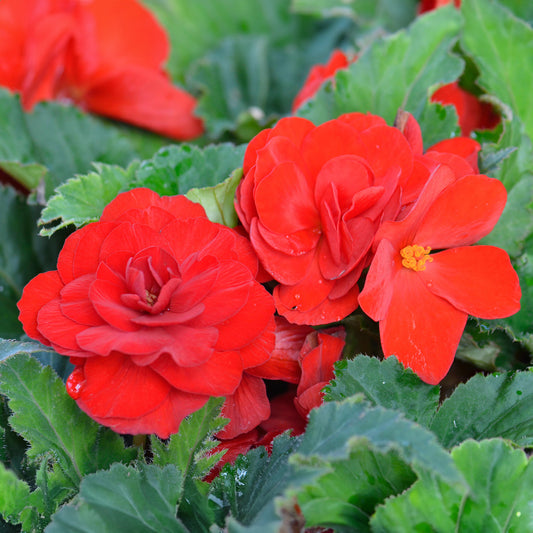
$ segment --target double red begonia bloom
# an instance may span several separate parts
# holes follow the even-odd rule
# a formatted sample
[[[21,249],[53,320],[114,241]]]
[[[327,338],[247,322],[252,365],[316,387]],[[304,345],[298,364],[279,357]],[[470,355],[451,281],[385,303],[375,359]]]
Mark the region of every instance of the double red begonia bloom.
[[[245,153],[243,167],[244,177],[237,190],[235,204],[238,215],[266,271],[279,283],[273,293],[278,312],[293,323],[315,325],[339,321],[357,308],[358,278],[372,256],[371,247],[376,231],[383,220],[391,220],[406,214],[435,167],[443,163],[451,165],[458,176],[473,173],[475,168],[464,157],[477,157],[478,143],[470,139],[458,138],[435,146],[423,155],[420,128],[411,115],[405,112],[401,128],[388,126],[380,116],[351,113],[317,126],[304,118],[290,117],[280,120],[274,128],[264,130],[250,142]]]
[[[94,419],[120,433],[154,433],[163,438],[177,431],[183,418],[203,406],[210,396],[232,396],[242,384],[246,370],[267,362],[274,347],[274,307],[271,296],[256,280],[257,259],[247,240],[231,229],[208,220],[202,207],[182,196],[162,197],[147,189],[136,189],[121,194],[106,207],[99,222],[87,225],[68,237],[58,259],[57,270],[40,274],[26,285],[19,305],[21,321],[27,334],[67,356],[76,367],[67,382],[67,390],[81,408]]]
[[[449,166],[441,165],[433,172],[412,209],[402,221],[386,221],[378,230],[374,244],[375,252],[359,302],[363,311],[379,323],[382,348],[386,357],[394,355],[426,382],[435,384],[442,380],[451,366],[462,333],[469,315],[486,319],[504,318],[519,311],[521,293],[518,277],[506,252],[496,247],[483,245],[470,246],[489,233],[497,222],[506,203],[506,189],[500,181],[477,173],[458,178]]]
[[[0,85],[21,93],[23,108],[30,111],[37,102],[50,99],[68,100],[91,112],[127,122],[179,140],[191,139],[202,134],[204,125],[193,113],[196,102],[191,95],[173,85],[163,68],[170,50],[166,33],[150,12],[136,0],[1,0],[0,5]]]

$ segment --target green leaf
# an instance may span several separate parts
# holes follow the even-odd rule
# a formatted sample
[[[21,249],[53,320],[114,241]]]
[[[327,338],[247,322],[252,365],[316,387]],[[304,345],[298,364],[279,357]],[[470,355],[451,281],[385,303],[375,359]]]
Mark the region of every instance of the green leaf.
[[[162,195],[186,194],[190,189],[214,186],[225,180],[237,168],[242,166],[246,145],[236,146],[229,143],[223,143],[202,148],[188,144],[166,147],[158,151],[153,158],[142,162],[136,173],[136,177],[132,187],[139,186],[147,187]]]
[[[400,2],[396,0],[292,0],[292,8],[295,12],[312,14],[324,17],[333,16],[342,16],[354,18],[361,27],[380,28],[389,31],[395,31],[408,25],[415,18],[418,2],[414,0],[407,0]]]
[[[65,180],[75,175],[89,171],[94,162],[114,163],[123,166],[133,159],[136,154],[127,138],[119,133],[113,126],[94,117],[83,113],[77,108],[51,102],[38,104],[30,114],[22,111],[18,97],[0,88],[0,162],[4,168],[28,188],[33,189],[39,186],[40,179],[44,176],[45,186],[42,191],[46,197],[50,196],[55,188]]]
[[[490,533],[503,532],[522,532],[531,531],[533,526],[533,508],[530,503],[533,492],[533,465],[522,450],[513,449],[510,445],[499,439],[480,442],[468,441],[452,451],[453,461],[466,480],[467,486],[450,485],[441,479],[424,477],[405,493],[389,500],[379,508],[371,521],[372,531],[376,533],[397,533],[419,531],[446,533],[453,531],[466,531]]]
[[[39,208],[27,204],[26,199],[16,193],[13,188],[0,186],[0,337],[16,339],[23,333],[21,324],[18,320],[18,311],[16,304],[21,297],[23,288],[29,280],[40,272],[54,267],[64,236],[58,235],[53,239],[43,239],[37,235],[37,221],[39,214]]]
[[[125,449],[122,441],[118,435],[94,422],[80,410],[66,392],[64,385],[50,367],[42,367],[37,360],[26,354],[21,353],[4,360],[0,364],[0,392],[9,398],[9,406],[13,413],[9,420],[13,429],[28,441],[29,445],[27,456],[40,462],[51,460],[60,468],[69,489],[76,490],[84,475],[106,467],[116,461],[130,462],[137,453],[132,449]]]
[[[318,408],[311,411],[307,428],[300,446],[291,459],[291,463],[319,465],[347,458],[352,447],[362,440],[369,442],[377,449],[383,452],[394,449],[403,461],[412,466],[417,473],[426,471],[454,483],[462,482],[447,453],[438,443],[434,435],[426,429],[404,418],[400,413],[380,407],[371,407],[359,397],[352,397],[340,402],[327,402]]]
[[[153,454],[153,463],[162,466],[169,464],[174,464],[181,470],[184,479],[189,477],[196,479],[204,477],[220,456],[206,457],[207,453],[217,445],[217,441],[212,439],[213,435],[222,429],[228,420],[219,416],[225,398],[210,397],[206,405],[182,421],[178,433],[172,435],[166,443],[154,436],[151,437],[151,446]]]
[[[477,374],[465,384],[460,384],[451,396],[445,400],[431,423],[430,428],[437,436],[443,446],[450,448],[469,438],[479,440],[494,437],[502,437],[508,439],[521,446],[531,446],[533,442],[533,371],[519,372],[485,376]]]
[[[9,470],[0,462],[0,514],[8,521],[13,524],[21,524],[24,531],[34,530],[38,528],[39,524],[39,514],[43,512],[43,506],[42,495],[39,490],[31,492],[28,484],[18,478],[13,471]]]
[[[464,18],[464,29],[461,39],[461,45],[479,68],[480,73],[477,83],[489,94],[494,96],[511,108],[524,124],[526,132],[533,139],[533,110],[531,103],[529,87],[533,84],[533,73],[530,67],[533,61],[533,28],[494,0],[471,0],[463,3],[461,8]]]
[[[211,484],[210,498],[214,507],[218,507],[217,512],[219,525],[229,511],[232,517],[243,525],[254,525],[275,522],[280,519],[272,511],[273,498],[280,495],[290,482],[290,470],[287,465],[289,456],[299,444],[299,439],[284,434],[273,439],[272,450],[270,455],[264,447],[256,448],[237,458],[233,465],[226,464],[219,475]]]
[[[403,367],[394,356],[388,358],[382,361],[374,357],[359,355],[351,360],[344,360],[335,364],[335,378],[326,388],[325,401],[339,401],[362,392],[372,404],[401,412],[407,418],[426,426],[430,423],[435,414],[439,401],[440,390],[438,386],[432,386],[423,382],[410,370]]]
[[[238,168],[225,180],[220,184],[210,187],[190,189],[186,194],[187,198],[194,202],[201,204],[204,208],[209,219],[213,222],[219,223],[231,227],[236,227],[239,221],[234,205],[235,192],[242,178],[242,169]]]
[[[174,465],[168,465],[162,468],[152,465],[139,465],[138,469],[114,463],[108,471],[101,471],[87,476],[81,483],[79,495],[73,503],[63,507],[54,515],[51,524],[46,528],[47,533],[97,532],[106,533],[114,533],[118,531],[127,531],[133,533],[141,533],[170,531],[180,533],[188,531],[176,517],[177,501],[180,496],[182,479],[179,471]]]
[[[417,478],[412,469],[393,451],[383,453],[366,442],[360,441],[351,448],[349,458],[331,464],[332,471],[317,479],[315,483],[306,487],[298,492],[298,502],[305,517],[307,527],[319,526],[324,527],[331,527],[337,532],[350,532],[355,530],[362,533],[369,530],[369,517],[374,513],[376,506],[384,501],[389,496],[399,494],[412,485]]]
[[[297,113],[318,124],[336,117],[343,113],[355,111],[380,115],[391,125],[399,109],[410,111],[417,120],[428,114],[429,96],[436,86],[453,81],[459,77],[463,68],[463,61],[458,57],[450,54],[450,50],[457,39],[461,24],[461,14],[451,7],[439,9],[419,18],[407,29],[382,39],[376,40],[348,69],[340,70],[336,75],[334,89],[329,83],[319,91],[314,99],[303,105]],[[421,124],[424,140],[431,138],[432,143],[437,139],[447,138],[457,130],[456,125],[451,130],[446,109],[440,108],[438,113],[432,112],[429,116],[431,120],[426,120]],[[434,121],[439,115],[443,115],[438,123]]]
[[[39,225],[53,225],[42,228],[40,234],[46,236],[53,234],[58,230],[71,224],[78,227],[99,219],[106,205],[114,199],[119,192],[126,189],[133,180],[138,163],[131,164],[126,170],[117,166],[95,163],[95,172],[69,179],[57,188],[55,194],[50,198],[46,207],[42,212]]]
[[[187,69],[192,62],[204,55],[226,37],[239,34],[258,35],[269,35],[275,43],[292,41],[299,35],[304,34],[313,27],[309,20],[293,15],[288,0],[271,0],[267,2],[260,0],[232,0],[230,10],[226,0],[202,0],[192,3],[188,0],[142,0],[155,14],[168,33],[171,43],[171,55],[166,67],[176,81],[183,81]]]

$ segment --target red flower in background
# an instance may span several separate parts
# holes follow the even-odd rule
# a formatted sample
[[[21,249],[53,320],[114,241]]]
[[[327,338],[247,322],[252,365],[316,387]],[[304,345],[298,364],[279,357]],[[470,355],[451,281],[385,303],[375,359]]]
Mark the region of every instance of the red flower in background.
[[[461,130],[461,135],[469,136],[473,130],[493,129],[500,121],[500,117],[489,103],[481,101],[477,97],[463,89],[455,82],[443,86],[433,93],[431,100],[433,102],[439,102],[445,105],[450,104],[455,107],[459,119],[459,123]]]
[[[270,380],[276,380],[291,384],[287,391],[269,398],[265,396],[268,407],[268,415],[262,419],[257,418],[256,426],[250,426],[246,434],[237,434],[233,431],[227,431],[228,425],[216,436],[221,442],[211,453],[223,450],[228,451],[206,479],[210,481],[217,475],[224,464],[234,462],[238,455],[258,446],[266,446],[270,448],[272,440],[278,435],[290,429],[293,436],[304,432],[310,410],[322,403],[323,395],[322,390],[334,377],[334,363],[340,359],[345,343],[345,330],[341,327],[329,328],[317,331],[310,327],[291,324],[282,317],[275,317],[276,324],[275,337],[275,347],[271,354],[271,358],[265,363],[249,370],[249,374]],[[249,402],[253,412],[258,410]],[[222,415],[227,417],[229,413],[223,411]]]
[[[200,136],[203,131],[203,124],[193,113],[196,103],[195,99],[186,92],[174,86],[162,68],[169,55],[169,44],[165,32],[150,12],[136,0],[2,0],[0,7],[0,85],[21,93],[22,104],[27,111],[40,101],[54,99],[66,99],[89,111],[133,124],[172,138],[183,140]]]
[[[208,221],[202,207],[181,196],[161,197],[147,189],[136,189],[120,195],[106,207],[99,222],[88,225],[69,236],[58,258],[57,270],[40,274],[26,286],[19,304],[21,321],[27,334],[71,358],[76,367],[67,383],[67,390],[82,409],[98,422],[120,433],[154,433],[163,438],[177,431],[183,418],[203,405],[210,396],[232,396],[246,381],[245,370],[266,362],[274,346],[274,308],[271,297],[256,280],[257,260],[247,240],[228,228]]]
[[[298,93],[293,102],[292,109],[293,114],[304,102],[313,97],[325,81],[333,78],[338,70],[348,67],[350,63],[356,60],[357,56],[350,60],[345,53],[340,50],[334,50],[331,55],[329,61],[324,65],[316,65],[311,68],[302,88]]]
[[[448,166],[437,167],[427,182],[413,208],[403,220],[385,222],[378,231],[374,245],[376,249],[359,302],[363,311],[380,324],[381,343],[385,356],[396,355],[401,362],[416,372],[420,378],[429,383],[436,384],[445,376],[452,363],[459,341],[469,315],[489,319],[507,317],[519,310],[521,293],[518,278],[505,251],[492,246],[470,246],[492,230],[505,206],[506,190],[500,181],[481,175],[468,175],[458,179]]]
[[[456,8],[459,8],[461,4],[461,0],[421,0],[419,4],[418,12],[421,14],[444,6],[453,3]]]

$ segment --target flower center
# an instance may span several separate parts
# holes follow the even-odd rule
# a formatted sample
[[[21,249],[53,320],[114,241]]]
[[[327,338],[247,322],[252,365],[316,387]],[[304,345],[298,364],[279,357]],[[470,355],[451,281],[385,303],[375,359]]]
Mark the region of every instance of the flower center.
[[[407,246],[401,249],[400,254],[402,258],[402,265],[407,268],[416,271],[416,272],[425,270],[426,267],[425,262],[432,262],[433,258],[429,255],[431,250],[429,246],[425,248],[422,246],[416,244]]]
[[[145,299],[147,304],[151,306],[153,306],[156,302],[158,298],[158,295],[153,292],[146,289],[145,290]]]

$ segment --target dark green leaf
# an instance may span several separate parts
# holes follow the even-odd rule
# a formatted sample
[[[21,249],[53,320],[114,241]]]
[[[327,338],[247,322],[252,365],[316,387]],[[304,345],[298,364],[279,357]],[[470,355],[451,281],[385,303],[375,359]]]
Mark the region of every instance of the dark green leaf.
[[[119,464],[115,464],[107,471],[101,471],[87,476],[82,482],[79,495],[73,503],[63,507],[54,515],[51,523],[47,528],[47,533],[61,533],[88,532],[115,533],[122,530],[133,533],[168,532],[184,533],[188,531],[176,517],[177,501],[180,496],[182,480],[179,470],[174,465],[168,465],[163,468],[150,465],[140,465],[137,469]]]
[[[374,357],[359,355],[354,359],[341,361],[335,365],[335,378],[326,388],[325,401],[337,401],[361,393],[374,405],[396,410],[402,412],[406,417],[427,427],[434,416],[439,400],[439,387],[429,385],[423,382],[411,370],[407,370],[392,356],[383,361]]]
[[[521,446],[531,446],[533,442],[533,371],[484,376],[478,373],[466,383],[458,386],[452,395],[443,402],[430,427],[444,446],[450,448],[469,438],[480,439],[495,437],[501,437],[509,439]]]

